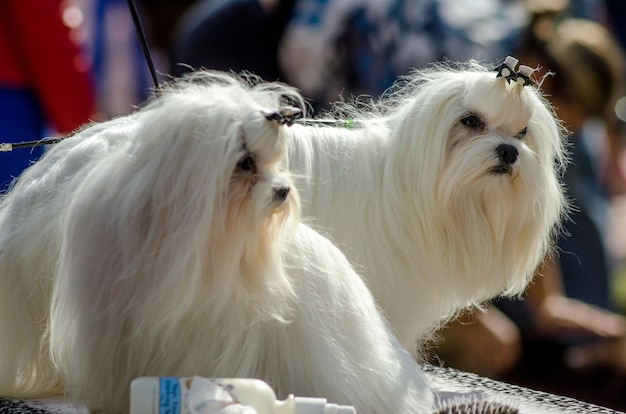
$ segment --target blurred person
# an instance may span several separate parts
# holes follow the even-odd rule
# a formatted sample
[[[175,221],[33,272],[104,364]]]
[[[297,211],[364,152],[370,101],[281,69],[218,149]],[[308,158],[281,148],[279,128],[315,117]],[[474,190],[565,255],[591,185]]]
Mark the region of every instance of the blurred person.
[[[483,7],[468,7],[464,0],[359,0],[347,2],[340,0],[201,0],[179,20],[173,41],[171,73],[176,76],[198,68],[252,72],[269,81],[280,80],[299,88],[317,110],[325,109],[342,96],[381,95],[400,75],[431,62],[447,59],[462,60],[473,58],[492,60],[503,56],[520,33],[525,21],[524,9],[517,0],[482,0]]]
[[[105,119],[125,115],[129,113],[149,96],[152,85],[149,79],[148,67],[140,45],[127,0],[84,0],[83,8],[88,18],[88,50],[93,62],[93,77],[99,109]],[[141,21],[145,27],[145,17],[141,8]]]
[[[167,73],[170,64],[169,59],[177,23],[183,15],[189,11],[200,0],[136,0],[140,15],[141,14],[146,35],[149,41],[149,45],[157,68],[164,73]],[[110,2],[119,0],[106,0]]]
[[[534,290],[545,289],[532,296],[551,300],[562,291],[574,301],[566,322],[555,326],[546,323],[546,311],[548,320],[562,312],[558,296],[555,304],[549,305],[544,301],[538,304],[531,304],[539,314],[535,320],[539,333],[557,335],[568,331],[569,325],[583,328],[582,337],[588,336],[584,331],[600,337],[625,336],[623,318],[611,313],[614,309],[609,288],[610,265],[605,243],[608,203],[613,191],[626,189],[624,174],[619,162],[622,145],[618,138],[623,125],[615,113],[616,102],[624,94],[626,67],[623,52],[616,40],[606,28],[590,20],[565,18],[561,20],[559,15],[544,15],[537,13],[521,54],[528,61],[556,74],[545,78],[542,87],[556,108],[557,113],[571,133],[571,162],[564,176],[565,185],[574,207],[564,225],[564,231],[557,242],[560,253],[557,260],[547,261],[544,272],[547,283],[538,283]],[[605,311],[604,318],[590,309],[584,314],[578,300]],[[575,334],[565,338],[566,342],[578,344],[582,341]],[[588,320],[595,320],[598,325],[585,325]],[[558,273],[561,277],[550,277],[550,273]]]
[[[1,0],[0,5],[0,142],[20,142],[40,139],[51,133],[66,135],[89,120],[95,112],[95,107],[88,62],[77,43],[80,34],[77,29],[82,19],[81,11],[65,0]],[[0,192],[6,191],[13,178],[19,175],[23,169],[39,158],[43,152],[43,146],[15,150],[0,154]]]
[[[362,0],[354,1],[298,0],[280,45],[279,52],[280,65],[289,83],[295,85],[316,102],[318,107],[325,108],[342,96],[380,96],[399,77],[414,69],[438,61],[466,61],[470,59],[493,61],[504,57],[513,45],[525,24],[525,10],[518,0],[483,0],[470,6],[465,0],[394,0],[382,2],[377,0]]]
[[[83,0],[86,13],[89,17],[89,51],[93,58],[93,70],[100,110],[109,118],[127,114],[149,97],[154,87],[153,82],[129,8],[128,0]],[[180,15],[197,0],[134,0],[146,38],[159,81],[164,79],[169,67],[168,54],[173,28]]]
[[[239,72],[252,72],[268,81],[286,80],[279,66],[278,57],[278,49],[285,29],[291,17],[296,0],[201,0],[185,12],[176,26],[172,40],[170,74],[179,76],[194,69],[203,68]]]

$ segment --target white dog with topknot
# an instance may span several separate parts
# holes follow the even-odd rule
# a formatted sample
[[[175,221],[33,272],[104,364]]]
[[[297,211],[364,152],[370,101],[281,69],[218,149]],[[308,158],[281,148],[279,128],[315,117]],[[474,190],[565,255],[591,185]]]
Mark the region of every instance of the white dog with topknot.
[[[132,115],[89,126],[51,149],[43,158],[24,173],[0,204],[0,396],[38,396],[64,393],[95,411],[127,412],[130,380],[140,376],[258,377],[266,380],[282,399],[288,394],[324,397],[334,403],[355,405],[360,414],[414,414],[430,412],[434,400],[419,366],[397,340],[378,311],[371,293],[340,251],[327,240],[298,221],[298,197],[288,175],[279,168],[285,149],[289,113],[278,109],[281,97],[302,103],[294,90],[274,84],[250,85],[229,75],[199,74],[166,87],[156,99]]]
[[[517,60],[509,57],[498,72],[473,62],[453,69],[450,65],[439,64],[407,76],[386,96],[366,110],[343,106],[328,120],[309,120],[309,126],[297,125],[287,131],[289,169],[298,177],[303,219],[327,233],[358,268],[404,345],[414,351],[416,340],[424,340],[434,328],[461,309],[470,307],[500,294],[513,295],[522,293],[542,259],[550,251],[555,230],[566,207],[559,176],[566,159],[562,129],[551,107],[532,83],[530,69],[522,66],[516,71]]]

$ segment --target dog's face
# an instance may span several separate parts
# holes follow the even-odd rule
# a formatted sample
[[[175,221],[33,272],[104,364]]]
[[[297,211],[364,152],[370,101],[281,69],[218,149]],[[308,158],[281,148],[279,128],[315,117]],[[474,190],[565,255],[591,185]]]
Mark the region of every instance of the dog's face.
[[[400,170],[395,174],[413,180],[404,187],[410,189],[420,234],[430,235],[425,244],[442,263],[454,263],[460,269],[476,269],[476,274],[494,274],[492,281],[467,281],[469,285],[484,286],[490,290],[484,296],[509,288],[513,291],[523,289],[527,281],[519,276],[538,264],[547,248],[549,236],[562,213],[564,204],[559,177],[559,170],[565,158],[562,130],[550,106],[534,86],[509,83],[494,72],[482,70],[438,73],[419,88],[418,96],[399,118],[395,166]],[[496,252],[499,257],[489,258],[484,252]],[[506,275],[516,275],[516,280],[507,280]]]
[[[292,185],[289,174],[281,169],[280,163],[286,148],[282,132],[283,127],[265,119],[258,110],[253,110],[242,123],[237,134],[238,146],[233,152],[229,164],[232,168],[227,194],[228,202],[225,213],[225,226],[218,232],[234,243],[243,243],[239,246],[225,245],[219,240],[214,240],[213,246],[228,246],[227,249],[239,248],[241,272],[247,283],[247,288],[252,292],[266,289],[269,277],[254,277],[260,272],[265,272],[281,279],[281,267],[279,262],[282,237],[299,218],[299,202],[297,192]]]
[[[514,181],[528,170],[540,168],[553,172],[555,157],[559,156],[559,134],[544,131],[546,127],[555,124],[545,105],[530,87],[523,87],[517,83],[510,84],[501,78],[476,74],[476,79],[468,81],[464,95],[451,128],[449,145],[450,163],[460,162],[464,159],[475,157],[477,166],[473,179],[500,179]]]
[[[284,138],[280,131],[281,127],[263,118],[259,111],[255,111],[249,114],[249,118],[242,123],[238,132],[239,148],[233,151],[232,170],[229,188],[229,203],[228,207],[229,215],[232,220],[240,220],[236,216],[242,214],[260,221],[273,220],[284,220],[290,213],[298,214],[292,209],[297,207],[297,196],[292,186],[289,174],[281,169],[280,162],[285,154],[285,145]]]
[[[280,246],[284,234],[299,217],[299,200],[288,173],[280,168],[280,163],[286,149],[284,127],[265,118],[265,112],[269,109],[278,110],[277,94],[260,90],[249,91],[228,77],[222,82],[210,78],[208,85],[187,83],[183,89],[169,88],[141,120],[141,126],[137,133],[141,138],[133,141],[137,147],[129,150],[133,155],[133,165],[145,179],[156,183],[142,186],[152,200],[148,205],[152,211],[143,217],[155,216],[167,212],[176,216],[171,220],[173,227],[193,227],[193,239],[188,242],[193,245],[202,245],[203,261],[207,282],[222,275],[243,274],[251,291],[262,289],[257,283],[266,283],[269,278],[255,275],[274,274],[281,279],[280,268]],[[233,283],[237,281],[221,277],[221,283]]]
[[[243,113],[239,110],[231,114],[225,133],[217,141],[228,146],[220,152],[225,156],[223,167],[225,171],[215,171],[216,176],[229,177],[223,183],[221,208],[213,216],[211,248],[220,256],[223,252],[221,246],[229,250],[225,257],[235,252],[239,257],[239,265],[245,268],[244,274],[255,273],[251,269],[256,267],[262,269],[277,259],[280,240],[285,226],[295,223],[299,217],[299,202],[297,192],[293,186],[288,172],[282,169],[281,162],[286,149],[284,136],[282,132],[283,127],[265,119],[260,109],[253,106],[247,108]],[[229,142],[222,142],[225,135]]]
[[[563,151],[559,128],[549,107],[533,86],[523,87],[517,83],[509,84],[502,78],[497,78],[493,72],[460,72],[447,74],[440,79],[432,81],[432,85],[425,87],[423,95],[415,104],[415,123],[420,122],[419,129],[425,131],[412,145],[417,144],[420,158],[414,161],[424,166],[422,173],[440,178],[432,192],[442,191],[447,183],[455,183],[455,192],[463,191],[459,184],[474,194],[476,187],[499,186],[501,191],[524,191],[520,183],[540,180],[536,175],[542,173],[553,176],[558,162],[562,161]],[[407,152],[415,154],[416,150],[407,148]]]
[[[288,285],[282,272],[281,253],[283,239],[299,220],[299,199],[288,172],[283,169],[281,162],[286,150],[284,126],[267,119],[268,108],[278,110],[277,103],[261,94],[254,96],[237,85],[231,88],[219,87],[198,92],[212,97],[206,105],[200,105],[193,98],[194,89],[185,89],[177,106],[176,116],[189,118],[189,123],[178,121],[178,125],[190,125],[180,139],[190,141],[184,153],[185,159],[178,172],[187,168],[201,170],[203,178],[192,178],[198,191],[203,187],[208,195],[205,201],[213,211],[205,216],[210,219],[205,250],[207,254],[205,266],[214,284],[226,283],[221,289],[213,285],[213,292],[227,292],[229,283],[244,283],[245,288],[230,286],[231,292],[264,292],[270,284],[278,291]],[[240,274],[240,279],[219,278],[225,274]]]

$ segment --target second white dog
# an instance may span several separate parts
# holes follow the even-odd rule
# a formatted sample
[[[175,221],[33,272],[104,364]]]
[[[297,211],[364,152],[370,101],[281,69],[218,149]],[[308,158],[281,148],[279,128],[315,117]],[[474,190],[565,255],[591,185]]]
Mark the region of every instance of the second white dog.
[[[298,199],[288,176],[278,168],[286,146],[278,100],[285,95],[301,100],[292,90],[276,85],[259,85],[252,88],[227,75],[199,75],[165,89],[162,96],[133,115],[89,127],[53,148],[43,159],[24,173],[0,206],[0,396],[37,396],[64,392],[95,411],[127,412],[130,380],[140,376],[258,377],[266,380],[281,398],[289,394],[326,397],[330,402],[355,405],[360,414],[414,414],[430,412],[433,399],[419,367],[390,332],[366,286],[337,248],[298,220]]]
[[[441,64],[409,76],[396,85],[394,92],[374,104],[370,110],[340,107],[343,118],[330,119],[328,123],[343,126],[319,126],[320,120],[311,121],[313,126],[296,125],[288,131],[288,162],[290,170],[301,178],[297,185],[301,194],[303,217],[332,238],[364,276],[403,344],[414,351],[416,339],[424,339],[431,330],[461,309],[477,304],[501,293],[514,295],[522,292],[541,261],[550,250],[555,229],[564,210],[565,202],[558,176],[565,159],[563,132],[549,104],[523,74],[516,73],[514,58],[499,73],[473,62],[457,69]]]

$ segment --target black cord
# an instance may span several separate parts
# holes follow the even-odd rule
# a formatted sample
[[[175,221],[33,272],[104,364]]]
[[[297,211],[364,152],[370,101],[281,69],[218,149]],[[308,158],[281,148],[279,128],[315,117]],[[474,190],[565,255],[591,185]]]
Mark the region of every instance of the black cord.
[[[148,45],[144,30],[136,7],[134,0],[128,0],[128,4],[134,24],[140,43],[143,53],[155,86],[155,92],[158,96],[159,92],[159,83],[154,65]]]
[[[63,138],[46,138],[34,141],[30,141],[15,143],[0,143],[0,152],[7,152],[11,151],[15,149],[36,147],[41,146],[57,144],[63,140]]]

